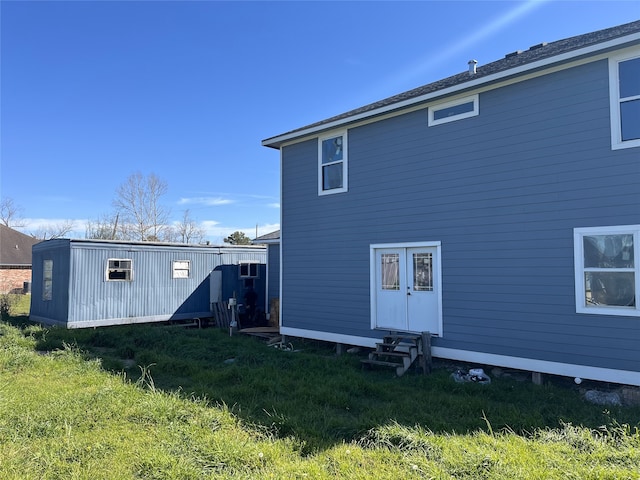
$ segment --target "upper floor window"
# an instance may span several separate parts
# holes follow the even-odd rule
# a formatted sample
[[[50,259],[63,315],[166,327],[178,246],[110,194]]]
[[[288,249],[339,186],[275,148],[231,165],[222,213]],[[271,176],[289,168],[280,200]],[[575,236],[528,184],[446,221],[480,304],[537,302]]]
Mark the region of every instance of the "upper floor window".
[[[640,268],[638,264],[638,254],[640,234],[640,224],[631,226],[580,228],[574,229],[574,253],[576,296],[576,312],[587,313],[632,316],[640,316],[640,310],[637,299],[640,293]]]
[[[636,52],[635,57],[630,55],[614,57],[609,60],[609,71],[611,114],[611,126],[612,148],[616,149],[640,146],[640,57]]]
[[[319,195],[338,193],[347,191],[347,133],[344,131],[319,138],[318,184],[318,191]]]
[[[473,95],[431,106],[428,110],[428,125],[433,126],[470,117],[479,115],[479,95]]]

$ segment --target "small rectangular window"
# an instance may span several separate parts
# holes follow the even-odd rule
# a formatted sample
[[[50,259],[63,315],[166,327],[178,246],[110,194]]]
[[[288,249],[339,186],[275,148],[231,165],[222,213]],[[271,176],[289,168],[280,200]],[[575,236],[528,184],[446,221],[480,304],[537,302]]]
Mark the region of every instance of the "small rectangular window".
[[[428,125],[433,126],[479,115],[479,95],[474,95],[430,106],[428,110]]]
[[[342,132],[319,138],[318,187],[319,195],[344,192],[347,191],[347,137],[346,132]]]
[[[43,260],[43,293],[42,298],[44,301],[48,301],[52,300],[53,273],[53,260]]]
[[[611,113],[611,128],[612,148],[616,149],[640,146],[640,57],[636,52],[636,57],[625,56],[610,58],[609,65],[609,70]]]
[[[181,261],[172,261],[172,279],[186,279],[190,278],[190,261],[185,260]]]
[[[640,316],[640,311],[637,300],[640,288],[640,268],[637,261],[638,255],[638,240],[640,236],[640,226],[630,226],[626,227],[604,227],[575,229],[574,238],[576,278],[576,311],[580,313],[591,313]]]
[[[240,263],[239,268],[240,274],[240,278],[258,278],[259,267],[259,263]]]
[[[132,259],[108,259],[107,263],[106,280],[109,281],[133,281]]]

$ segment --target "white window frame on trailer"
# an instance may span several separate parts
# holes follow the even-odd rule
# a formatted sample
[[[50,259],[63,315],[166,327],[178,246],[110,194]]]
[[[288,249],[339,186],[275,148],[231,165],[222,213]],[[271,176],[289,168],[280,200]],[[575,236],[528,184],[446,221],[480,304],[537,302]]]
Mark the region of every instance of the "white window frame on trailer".
[[[640,317],[640,307],[639,303],[640,293],[640,225],[574,228],[574,253],[576,313],[624,316],[635,316]],[[634,264],[625,266],[601,266],[585,265],[585,256],[584,241],[585,237],[608,237],[631,236],[633,243],[632,251]],[[589,286],[586,276],[590,274],[592,282],[597,274],[604,275],[633,275],[634,289],[633,293],[635,305],[630,306],[614,305],[601,305],[593,297],[593,290]]]
[[[318,195],[325,195],[348,192],[348,143],[347,130],[342,130],[329,133],[318,138]],[[341,167],[341,178],[342,182],[341,186],[332,188],[325,188],[325,170],[332,168]],[[331,143],[338,145],[336,148],[338,154],[338,158],[334,159],[326,157]]]
[[[625,140],[622,137],[622,118],[621,105],[625,103],[636,102],[640,103],[640,86],[639,84],[633,94],[622,97],[620,89],[620,64],[624,62],[633,61],[640,62],[640,50],[636,47],[622,54],[609,58],[609,80],[610,98],[611,148],[614,150],[635,147],[640,147],[640,138]]]
[[[192,276],[190,275],[191,269],[191,264],[190,260],[173,260],[172,263],[172,279],[188,279]]]
[[[428,107],[428,126],[434,126],[467,118],[479,115],[479,94],[462,97],[457,99],[435,104]],[[456,107],[471,104],[471,109],[456,113]],[[436,118],[440,112],[448,112],[444,117]]]
[[[105,272],[105,281],[110,282],[132,282],[134,275],[133,264],[133,260],[129,258],[108,258],[107,260]],[[124,273],[125,278],[110,278],[110,273]],[[128,266],[124,265],[120,265],[120,262],[128,262]],[[117,266],[115,263],[112,266],[112,262],[118,262]]]
[[[260,263],[253,261],[249,261],[245,262],[239,262],[239,278],[244,279],[250,279],[259,278],[260,269],[259,268]],[[247,269],[246,273],[243,273],[243,266]]]

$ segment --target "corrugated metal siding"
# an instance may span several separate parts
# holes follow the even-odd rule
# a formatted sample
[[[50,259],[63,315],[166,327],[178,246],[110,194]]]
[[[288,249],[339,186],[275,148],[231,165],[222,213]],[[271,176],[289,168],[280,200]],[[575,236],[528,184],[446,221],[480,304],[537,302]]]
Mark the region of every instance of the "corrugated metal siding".
[[[361,336],[375,336],[370,330],[369,293],[369,244],[441,240],[442,244],[444,335],[434,345],[482,352],[637,371],[640,367],[638,319],[576,314],[574,292],[573,227],[640,224],[640,166],[637,149],[611,151],[610,140],[607,61],[598,61],[480,94],[480,116],[428,128],[426,109],[349,130],[349,193],[317,197],[317,141],[310,140],[283,149],[282,205],[283,225],[283,326]]]
[[[39,300],[42,296],[42,285],[34,282],[32,300],[32,315],[78,327],[114,323],[131,323],[188,318],[207,315],[209,311],[209,272],[221,265],[234,265],[246,261],[265,264],[267,250],[249,247],[192,247],[71,241],[60,242],[43,242],[38,251],[34,250],[34,259],[54,257],[54,297],[57,302],[44,302]],[[131,259],[133,269],[133,281],[105,281],[108,259]],[[190,261],[190,278],[172,278],[173,261]],[[62,305],[58,288],[65,293],[66,302]],[[38,275],[42,276],[41,260]],[[66,264],[66,271],[59,270]]]

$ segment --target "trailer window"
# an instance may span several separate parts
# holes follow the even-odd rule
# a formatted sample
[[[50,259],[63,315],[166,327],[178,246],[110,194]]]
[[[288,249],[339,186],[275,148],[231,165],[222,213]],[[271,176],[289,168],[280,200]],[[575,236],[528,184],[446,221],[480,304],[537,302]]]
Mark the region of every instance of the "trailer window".
[[[190,278],[190,261],[186,260],[180,261],[172,261],[172,279],[186,279]]]
[[[240,263],[239,267],[240,269],[240,278],[254,278],[258,277],[258,269],[259,263]]]
[[[44,301],[48,301],[52,300],[53,269],[53,260],[43,260],[43,293],[42,297]]]
[[[107,281],[133,281],[132,260],[130,259],[108,259],[108,263],[107,267],[106,278]]]

